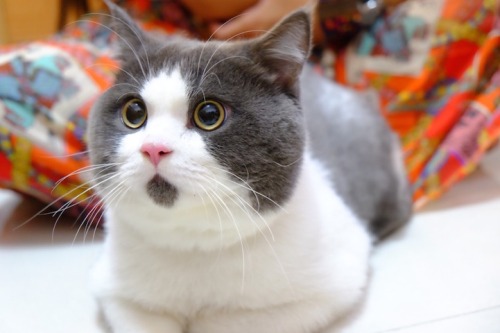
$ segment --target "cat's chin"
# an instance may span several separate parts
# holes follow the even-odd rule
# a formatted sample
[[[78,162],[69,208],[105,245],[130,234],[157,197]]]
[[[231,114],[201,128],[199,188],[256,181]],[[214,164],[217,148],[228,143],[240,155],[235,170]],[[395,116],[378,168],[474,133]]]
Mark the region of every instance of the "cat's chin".
[[[174,186],[164,178],[158,174],[155,174],[151,180],[149,180],[146,186],[146,190],[149,197],[158,205],[165,207],[172,207],[179,195],[177,188]]]

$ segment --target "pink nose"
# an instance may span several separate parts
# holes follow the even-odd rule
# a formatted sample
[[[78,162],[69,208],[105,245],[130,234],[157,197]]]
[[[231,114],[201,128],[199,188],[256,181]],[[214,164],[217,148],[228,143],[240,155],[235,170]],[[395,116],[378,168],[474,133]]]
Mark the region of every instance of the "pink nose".
[[[163,157],[165,157],[171,153],[172,153],[172,150],[163,144],[146,143],[144,144],[143,144],[140,150],[142,154],[146,157],[152,162],[154,166],[157,166],[160,162]]]

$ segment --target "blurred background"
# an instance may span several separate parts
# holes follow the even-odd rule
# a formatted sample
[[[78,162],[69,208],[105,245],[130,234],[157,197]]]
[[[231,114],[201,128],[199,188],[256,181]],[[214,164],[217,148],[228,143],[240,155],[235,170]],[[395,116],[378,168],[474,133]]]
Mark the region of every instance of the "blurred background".
[[[0,43],[5,44],[9,44],[44,39],[59,31],[63,25],[77,19],[86,12],[95,11],[102,9],[103,5],[102,1],[98,0],[79,1],[69,0],[0,0]]]

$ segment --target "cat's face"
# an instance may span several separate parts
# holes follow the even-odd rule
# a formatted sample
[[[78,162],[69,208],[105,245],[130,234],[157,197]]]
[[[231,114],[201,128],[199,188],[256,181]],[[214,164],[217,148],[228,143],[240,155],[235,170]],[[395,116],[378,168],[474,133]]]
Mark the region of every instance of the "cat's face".
[[[241,42],[203,42],[175,39],[165,42],[156,41],[139,31],[123,11],[114,7],[115,27],[122,42],[122,71],[118,74],[115,85],[102,95],[92,111],[89,126],[89,145],[92,163],[96,166],[94,176],[98,191],[109,205],[117,204],[123,196],[166,209],[174,209],[181,205],[203,205],[210,201],[246,200],[259,212],[275,208],[288,199],[294,188],[304,148],[304,129],[296,82],[309,48],[309,19],[306,13],[297,13],[283,22],[270,33],[255,41]]]

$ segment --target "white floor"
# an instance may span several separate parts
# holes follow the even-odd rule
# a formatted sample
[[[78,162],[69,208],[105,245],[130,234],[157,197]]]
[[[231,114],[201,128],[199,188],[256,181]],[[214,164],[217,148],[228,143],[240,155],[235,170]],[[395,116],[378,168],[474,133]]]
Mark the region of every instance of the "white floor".
[[[358,314],[346,328],[344,333],[380,333],[391,332],[414,333],[500,333],[500,148],[498,148],[475,174],[455,187],[438,201],[429,205],[416,215],[409,227],[377,247],[373,256],[373,275],[367,297]],[[75,240],[77,226],[72,226],[71,221],[65,220],[54,226],[54,219],[41,216],[20,228],[14,229],[41,208],[37,203],[24,201],[11,193],[0,191],[0,332],[44,333],[99,332],[96,317],[96,307],[86,285],[89,269],[100,251],[103,234],[89,231],[84,239],[85,231],[81,230]]]

